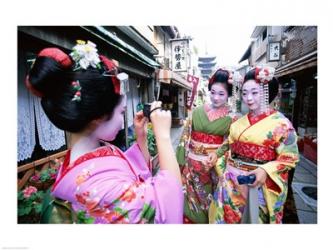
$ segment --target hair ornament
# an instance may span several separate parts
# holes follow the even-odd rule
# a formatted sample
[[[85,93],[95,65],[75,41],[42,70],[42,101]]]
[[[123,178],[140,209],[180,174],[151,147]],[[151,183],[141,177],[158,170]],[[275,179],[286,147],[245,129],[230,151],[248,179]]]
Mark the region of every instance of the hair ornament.
[[[73,96],[72,101],[80,102],[81,100],[81,87],[79,81],[77,80],[78,81],[74,81],[71,83],[73,90],[75,91],[74,98]]]
[[[264,67],[257,66],[255,69],[255,78],[257,83],[261,83],[266,84],[273,79],[274,74],[275,72],[275,68],[266,66]]]
[[[102,55],[100,55],[100,59],[105,67],[106,67],[105,72],[102,74],[105,76],[111,77],[113,85],[114,85],[115,93],[122,95],[129,91],[129,78],[128,74],[124,73],[125,72],[119,73],[117,68],[115,60],[111,60],[106,57]]]
[[[232,81],[232,100],[231,109],[234,114],[238,112],[237,107],[237,101],[241,100],[240,99],[240,96],[239,91],[240,87],[244,80],[244,79],[241,74],[237,71],[235,71],[233,72]]]
[[[70,54],[71,57],[75,63],[74,70],[74,71],[82,68],[86,70],[89,66],[93,67],[94,68],[101,68],[100,63],[100,59],[98,53],[97,54],[96,44],[93,43],[89,41],[86,42],[81,40],[77,40],[77,45],[73,46],[73,50]]]
[[[57,62],[64,68],[71,68],[73,63],[69,56],[64,52],[61,50],[57,48],[46,48],[42,50],[41,50],[37,57],[48,57],[53,59]]]
[[[275,68],[267,66],[259,66],[255,67],[255,80],[260,86],[260,109],[261,113],[265,113],[264,112],[268,113],[269,111],[269,88],[268,83],[273,79],[275,71]]]

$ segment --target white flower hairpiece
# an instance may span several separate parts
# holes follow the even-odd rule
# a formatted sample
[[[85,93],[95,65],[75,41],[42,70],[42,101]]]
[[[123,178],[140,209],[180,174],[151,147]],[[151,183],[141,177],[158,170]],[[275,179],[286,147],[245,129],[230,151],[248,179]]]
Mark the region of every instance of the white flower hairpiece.
[[[70,54],[75,63],[75,67],[74,70],[76,70],[80,68],[87,69],[90,65],[94,68],[100,68],[100,61],[101,63],[99,56],[97,52],[96,45],[93,43],[89,41],[86,42],[81,40],[77,40],[77,45],[73,47],[73,50]]]
[[[260,82],[265,83],[267,83],[272,80],[274,75],[275,69],[272,67],[262,67],[262,69],[261,67],[257,76],[257,78]]]

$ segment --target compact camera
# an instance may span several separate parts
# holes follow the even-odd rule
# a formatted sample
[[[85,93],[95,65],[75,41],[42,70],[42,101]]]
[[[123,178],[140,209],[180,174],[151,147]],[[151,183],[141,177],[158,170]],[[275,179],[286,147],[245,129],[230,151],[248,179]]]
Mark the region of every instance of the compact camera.
[[[241,175],[237,176],[238,183],[241,185],[244,184],[253,184],[255,182],[256,178],[257,177],[253,174],[247,176],[245,175]]]
[[[146,103],[145,105],[144,103],[143,112],[144,116],[148,118],[150,121],[150,114],[151,104],[150,103]]]

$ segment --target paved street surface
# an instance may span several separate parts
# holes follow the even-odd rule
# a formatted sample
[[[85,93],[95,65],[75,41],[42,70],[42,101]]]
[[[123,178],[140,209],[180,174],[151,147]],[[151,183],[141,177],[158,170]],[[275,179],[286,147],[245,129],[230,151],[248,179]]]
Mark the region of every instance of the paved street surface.
[[[304,193],[302,189],[307,188],[313,191],[313,197],[317,198],[317,165],[301,155],[300,161],[297,167],[296,167],[294,176],[292,184],[293,190],[293,194],[295,202],[298,218],[300,224],[312,224],[317,223],[317,200],[312,198]]]
[[[171,132],[172,144],[175,151],[179,143],[179,140],[182,134],[183,130],[183,126],[179,127],[171,128]]]

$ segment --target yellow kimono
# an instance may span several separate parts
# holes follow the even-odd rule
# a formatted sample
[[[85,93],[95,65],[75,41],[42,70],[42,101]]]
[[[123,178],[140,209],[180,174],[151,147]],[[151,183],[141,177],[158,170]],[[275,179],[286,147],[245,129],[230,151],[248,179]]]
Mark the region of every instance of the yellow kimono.
[[[299,159],[299,155],[297,145],[297,136],[293,127],[289,120],[279,112],[273,110],[268,114],[263,114],[259,117],[253,117],[249,114],[242,117],[231,125],[229,137],[225,144],[229,144],[229,148],[219,160],[216,166],[216,170],[219,175],[219,182],[213,196],[213,200],[209,209],[209,223],[241,223],[248,196],[248,185],[238,185],[237,176],[241,175],[258,167],[263,168],[267,173],[267,178],[265,183],[262,187],[258,189],[259,223],[282,223],[283,207],[287,196],[288,178],[288,170],[295,167]]]

